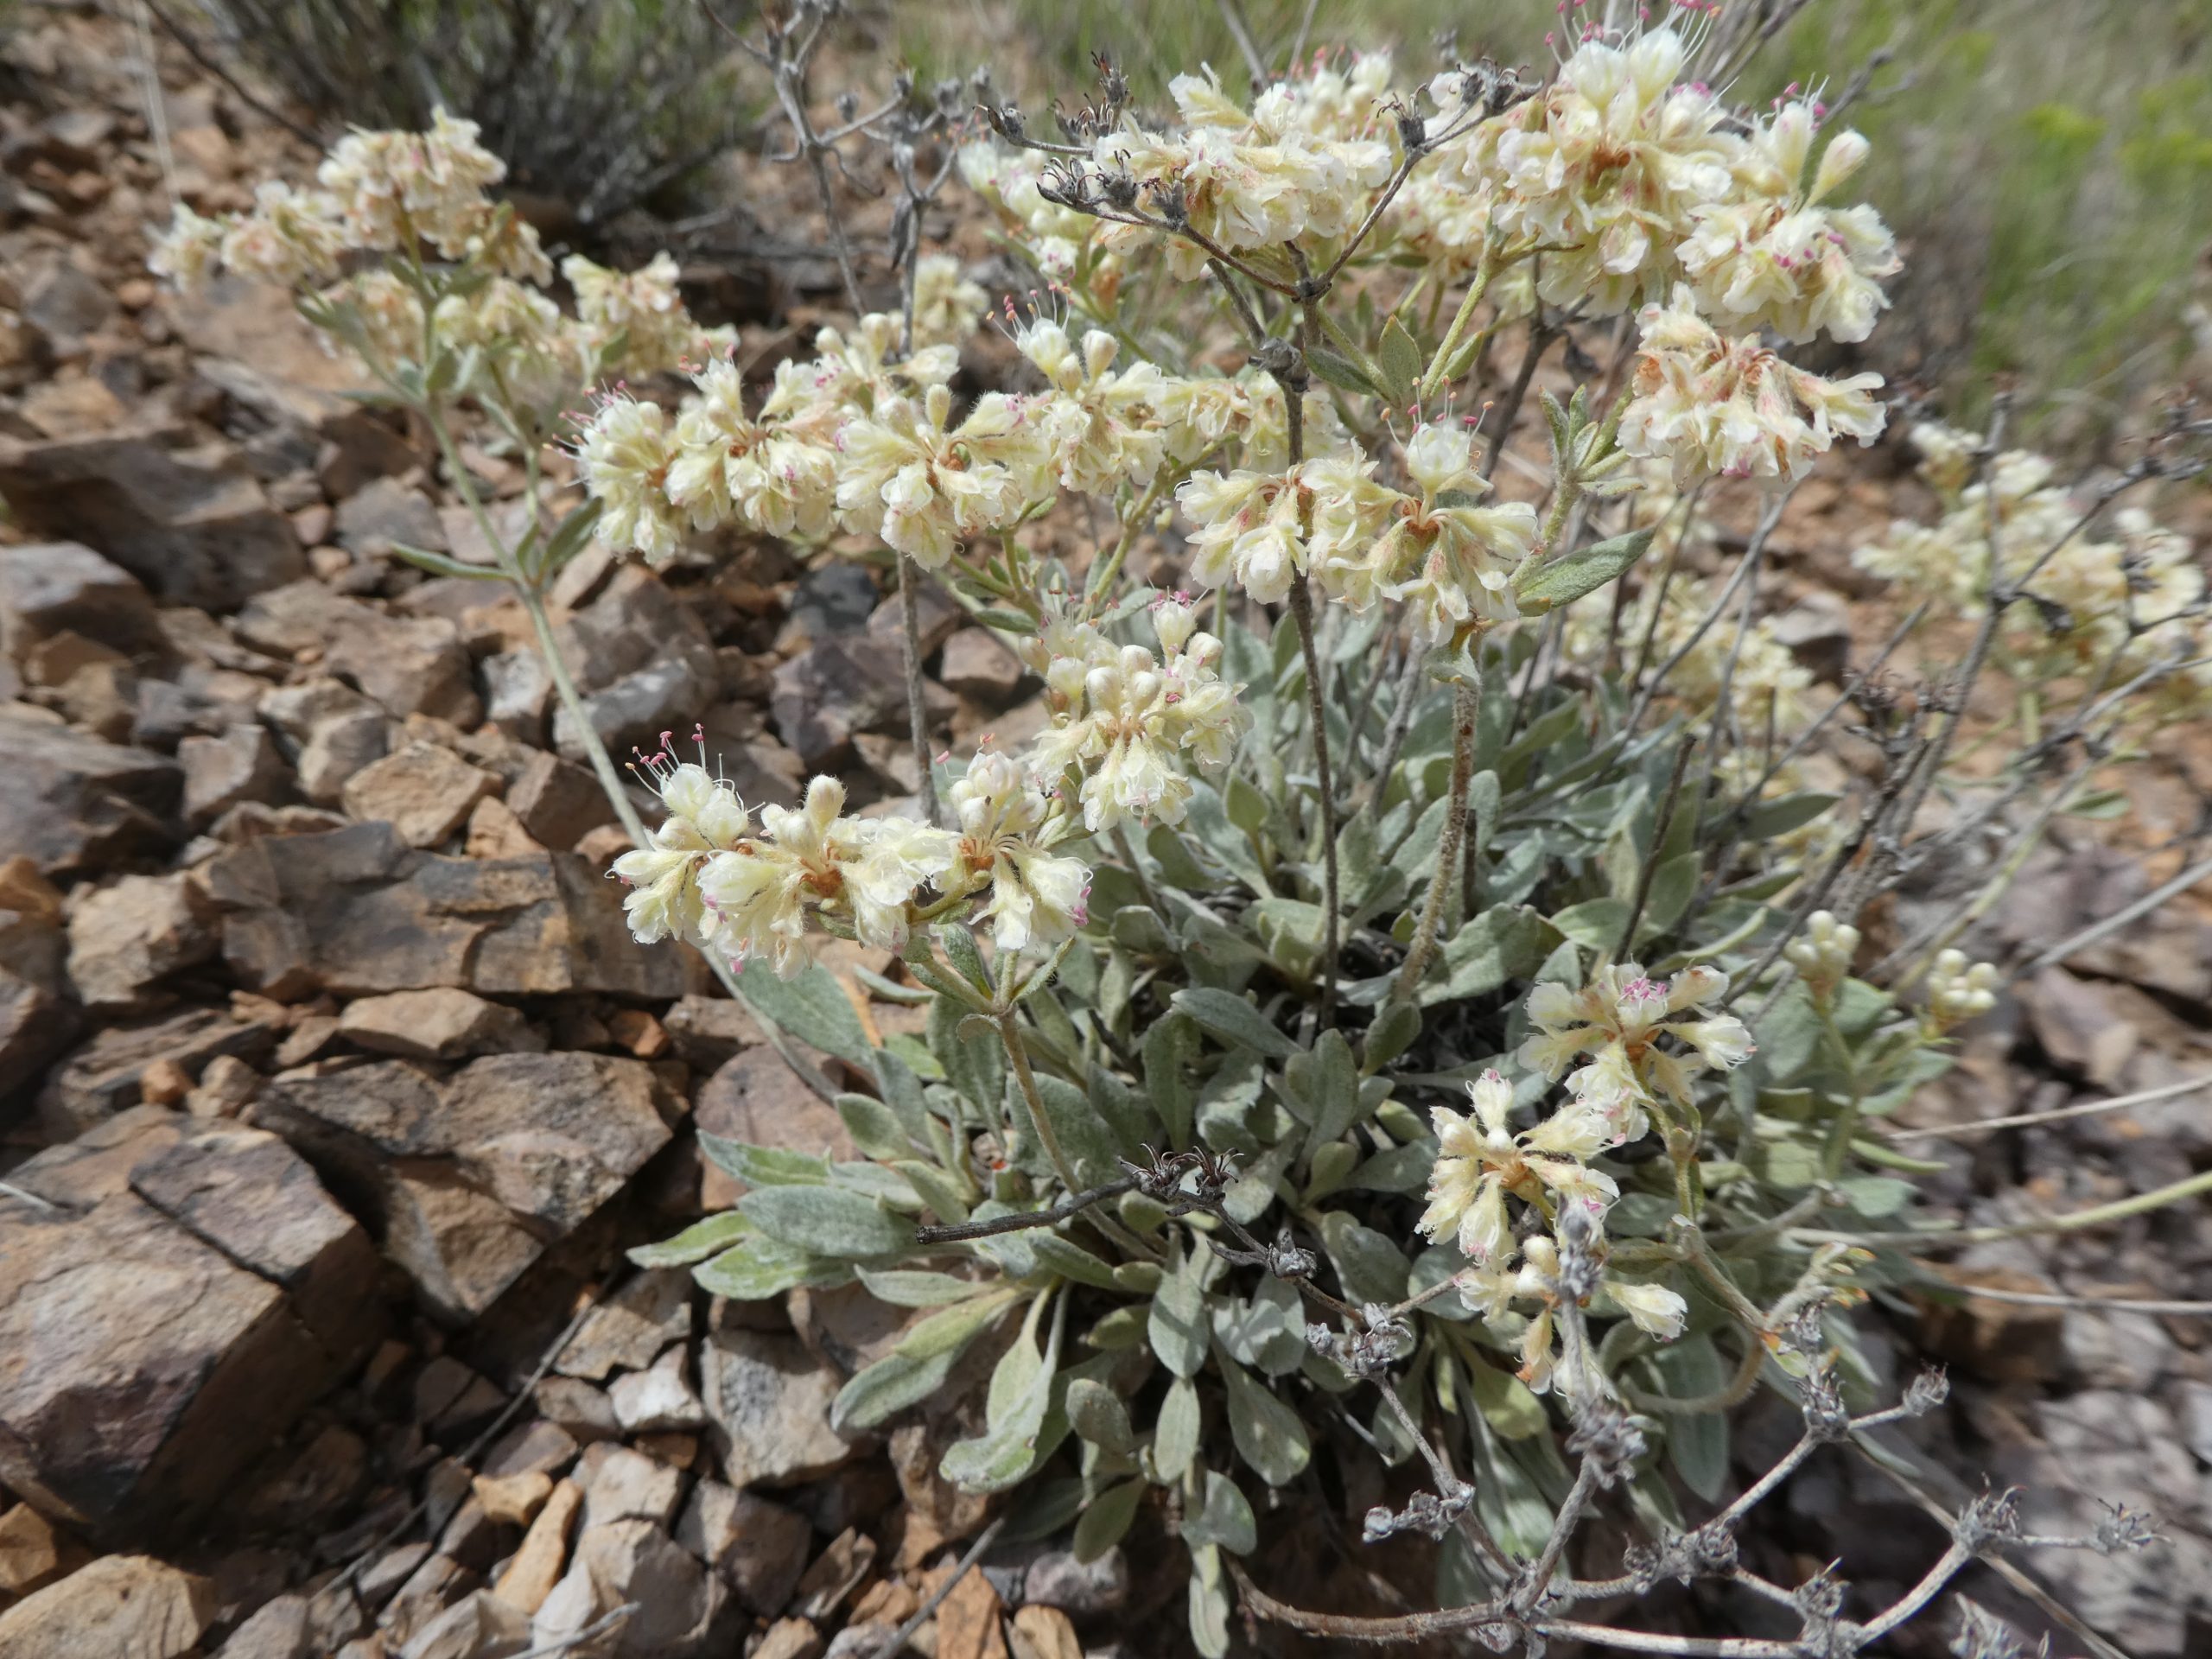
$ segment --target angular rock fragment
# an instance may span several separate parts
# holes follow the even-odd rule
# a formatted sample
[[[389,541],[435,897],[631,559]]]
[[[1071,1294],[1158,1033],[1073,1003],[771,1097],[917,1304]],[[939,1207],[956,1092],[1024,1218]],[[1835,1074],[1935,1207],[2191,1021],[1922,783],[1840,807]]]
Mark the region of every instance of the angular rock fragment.
[[[154,608],[143,586],[130,573],[81,543],[63,542],[0,548],[0,653],[21,663],[34,645],[69,632],[129,654],[157,644],[162,639]]]
[[[736,1487],[795,1482],[829,1473],[852,1456],[849,1444],[829,1427],[830,1408],[841,1383],[818,1363],[795,1337],[727,1328],[710,1335],[702,1349],[701,1392],[728,1482]]]
[[[371,1214],[388,1256],[411,1275],[426,1305],[438,1316],[459,1322],[478,1316],[553,1242],[571,1231],[615,1193],[671,1136],[665,1120],[681,1110],[645,1065],[609,1057],[565,1052],[493,1056],[472,1062],[440,1084],[404,1063],[385,1062],[323,1076],[272,1080],[256,1105],[256,1121],[284,1135]]]
[[[499,782],[493,774],[472,766],[441,745],[414,741],[363,768],[346,781],[340,792],[346,812],[356,819],[388,821],[410,847],[431,848],[444,844],[461,827],[478,802],[496,792]]]
[[[96,1560],[0,1613],[0,1659],[176,1659],[194,1650],[217,1612],[219,1599],[214,1584],[145,1555],[108,1555]]]
[[[11,1171],[10,1184],[32,1198],[0,1197],[0,1479],[48,1513],[106,1536],[143,1535],[224,1496],[235,1473],[365,1351],[379,1326],[372,1253],[357,1224],[325,1194],[301,1160],[272,1136],[230,1126],[204,1126],[149,1107],[94,1145],[54,1147]]]
[[[275,804],[287,793],[288,772],[271,734],[260,724],[232,724],[218,735],[184,734],[178,742],[177,757],[183,772],[183,810],[187,822],[195,829],[204,827],[244,801]]]
[[[90,872],[119,860],[165,851],[181,838],[176,816],[182,779],[175,763],[162,756],[86,739],[51,717],[14,712],[13,705],[0,709],[0,849],[27,855],[48,875]]]
[[[148,1071],[166,1060],[194,1077],[218,1055],[230,1055],[251,1063],[266,1058],[276,1044],[276,1027],[258,1020],[242,1020],[215,1009],[194,1008],[143,1018],[101,1029],[50,1075],[38,1098],[41,1120],[51,1140],[67,1140],[138,1102]]]
[[[421,1059],[457,1059],[503,1052],[542,1052],[545,1045],[517,1010],[449,987],[359,999],[349,1004],[340,1019],[340,1034],[356,1046],[374,1052]]]
[[[165,1000],[158,988],[167,976],[208,960],[217,952],[218,935],[214,907],[188,874],[161,877],[125,875],[109,886],[76,894],[70,918],[68,971],[86,1008],[110,1014],[143,1011]]]
[[[158,432],[36,442],[0,436],[0,489],[21,524],[37,534],[88,544],[136,575],[162,599],[216,611],[232,609],[257,592],[297,577],[304,568],[303,555],[289,519],[271,506],[237,447],[226,442],[192,444],[186,428]]]
[[[244,986],[289,999],[323,990],[354,996],[450,985],[491,997],[588,992],[649,999],[680,995],[690,970],[678,952],[640,949],[628,935],[617,890],[579,856],[561,853],[490,861],[445,857],[409,850],[388,824],[372,822],[332,833],[259,840],[219,856],[200,873],[225,914],[223,955]]]

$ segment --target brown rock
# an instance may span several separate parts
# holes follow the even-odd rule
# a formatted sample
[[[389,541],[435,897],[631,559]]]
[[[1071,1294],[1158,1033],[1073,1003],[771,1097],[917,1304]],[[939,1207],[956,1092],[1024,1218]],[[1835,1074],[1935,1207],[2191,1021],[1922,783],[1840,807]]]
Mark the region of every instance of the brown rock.
[[[233,807],[246,800],[274,804],[283,798],[287,783],[286,769],[273,738],[259,724],[233,724],[218,736],[188,734],[180,741],[177,757],[183,770],[183,810],[188,823],[202,828]]]
[[[905,730],[907,718],[902,648],[896,640],[864,633],[822,639],[775,670],[771,708],[778,734],[812,771],[833,771],[852,758],[854,735],[865,730],[894,736]]]
[[[0,751],[8,760],[0,768],[0,846],[28,856],[47,874],[71,874],[94,870],[114,861],[162,851],[174,845],[180,833],[175,817],[182,779],[175,763],[162,756],[87,740],[52,718],[15,713],[13,704],[0,711]]]
[[[163,1001],[158,983],[171,975],[210,959],[216,952],[218,939],[214,906],[188,874],[156,877],[127,875],[104,887],[80,893],[71,906],[68,971],[83,1002],[89,1009],[111,1014],[141,1012]]]
[[[273,690],[261,700],[260,714],[282,736],[296,769],[299,790],[311,801],[326,805],[340,801],[346,779],[387,753],[389,720],[382,707],[337,680],[324,678]]]
[[[488,1592],[477,1591],[444,1610],[423,1626],[407,1641],[397,1659],[495,1659],[499,1656],[518,1653],[529,1645],[531,1636],[529,1616]]]
[[[550,1376],[540,1382],[535,1394],[539,1410],[550,1421],[581,1442],[591,1443],[615,1439],[621,1431],[605,1391],[579,1379]]]
[[[1027,671],[1021,660],[986,629],[969,627],[953,634],[945,645],[938,677],[947,688],[995,710],[1009,705],[1017,697]]]
[[[794,1510],[710,1479],[697,1484],[676,1528],[676,1539],[722,1575],[745,1608],[757,1614],[772,1617],[787,1605],[807,1565],[813,1534],[806,1517]]]
[[[340,501],[335,512],[336,543],[359,558],[390,558],[399,543],[440,552],[448,550],[448,540],[435,505],[424,494],[392,477],[374,478]]]
[[[408,845],[423,848],[440,846],[459,830],[477,802],[498,791],[499,780],[493,774],[471,766],[447,749],[430,743],[413,742],[360,770],[345,783],[340,798],[347,812],[357,819],[389,821]]]
[[[1084,1659],[1084,1649],[1070,1618],[1058,1608],[1040,1605],[1027,1605],[1016,1610],[1013,1620],[1013,1659]]]
[[[322,1192],[304,1164],[272,1135],[230,1126],[204,1126],[156,1108],[138,1108],[74,1142],[36,1155],[10,1173],[11,1184],[57,1208],[0,1203],[0,1477],[54,1512],[111,1532],[129,1532],[218,1496],[230,1475],[371,1344],[382,1318],[373,1294],[374,1257],[358,1226]]]
[[[683,1473],[626,1446],[600,1442],[585,1449],[577,1478],[585,1493],[584,1524],[588,1528],[629,1519],[642,1520],[664,1527],[674,1521],[683,1494]]]
[[[712,1332],[702,1347],[701,1391],[727,1479],[736,1488],[803,1480],[828,1473],[851,1457],[850,1445],[829,1427],[829,1409],[841,1383],[816,1363],[797,1338],[734,1328]]]
[[[0,1613],[0,1659],[179,1659],[194,1648],[216,1612],[219,1599],[213,1584],[142,1554],[104,1556]]]
[[[1923,1302],[1920,1338],[1927,1351],[1979,1377],[1995,1382],[2018,1384],[2047,1382],[2058,1375],[2064,1359],[2065,1311],[2057,1307],[2005,1302],[1968,1296],[1955,1304]],[[2004,1269],[1944,1267],[1943,1275],[1961,1285],[2051,1296],[2057,1288],[2041,1275]]]
[[[677,1056],[696,1072],[713,1072],[744,1049],[766,1045],[767,1035],[747,1007],[730,998],[687,995],[677,1000],[662,1019]]]
[[[214,1009],[197,1008],[137,1020],[99,1031],[50,1076],[38,1099],[41,1121],[50,1140],[66,1140],[138,1101],[145,1072],[156,1061],[172,1060],[188,1075],[199,1074],[217,1054],[231,1054],[250,1062],[267,1057],[275,1043],[274,1027],[259,1020],[238,1020]]]
[[[52,1580],[60,1572],[61,1551],[51,1523],[28,1504],[19,1503],[0,1515],[0,1595],[19,1597],[29,1594]]]
[[[0,548],[0,652],[21,663],[34,645],[68,632],[128,654],[157,644],[160,633],[151,601],[137,579],[89,547],[67,542]]]
[[[544,1471],[536,1470],[507,1476],[475,1475],[473,1483],[474,1497],[486,1516],[494,1522],[522,1528],[530,1527],[551,1495],[555,1482]]]
[[[586,833],[611,818],[613,811],[592,773],[546,752],[535,753],[508,793],[508,804],[530,835],[543,847],[561,850],[571,849]]]
[[[1007,1649],[1001,1627],[1003,1607],[997,1592],[985,1573],[972,1570],[964,1573],[940,1606],[937,1615],[937,1659],[1007,1659]]]
[[[546,850],[528,831],[505,800],[495,795],[479,800],[470,812],[464,839],[464,852],[470,859],[486,860],[532,856]]]
[[[288,519],[270,506],[238,448],[226,442],[191,445],[184,428],[171,431],[31,442],[0,436],[0,487],[21,524],[35,533],[95,545],[166,600],[219,611],[234,607],[251,594],[298,575],[304,567],[301,550]]]
[[[719,1069],[699,1088],[695,1118],[701,1131],[757,1145],[827,1155],[836,1160],[851,1160],[859,1155],[836,1110],[808,1087],[772,1047],[747,1048]],[[730,1208],[746,1190],[742,1183],[711,1163],[705,1171],[701,1201],[709,1211]]]
[[[493,1590],[498,1598],[526,1615],[536,1615],[561,1576],[567,1560],[569,1531],[582,1504],[582,1490],[572,1480],[563,1480],[555,1484],[532,1522],[518,1550]]]
[[[824,1648],[816,1626],[805,1618],[791,1618],[782,1619],[772,1626],[760,1645],[753,1650],[750,1659],[819,1659]]]
[[[146,1104],[166,1107],[181,1105],[194,1086],[194,1078],[174,1059],[162,1058],[150,1063],[142,1076],[140,1088],[142,1101]]]
[[[714,701],[719,686],[715,651],[704,623],[653,572],[633,562],[614,570],[596,595],[556,623],[563,653],[576,677],[588,718],[604,742],[617,754],[637,747],[656,747],[664,732],[689,725]],[[556,710],[553,727],[556,747],[571,761],[585,759],[580,736],[565,709]],[[578,571],[579,559],[563,575]]]
[[[329,1076],[271,1082],[257,1108],[257,1120],[277,1130],[360,1195],[377,1219],[387,1255],[410,1274],[427,1305],[442,1317],[461,1321],[480,1314],[540,1253],[547,1241],[563,1236],[594,1212],[670,1138],[663,1112],[677,1112],[648,1068],[634,1061],[576,1053],[502,1055],[475,1060],[440,1085],[401,1062],[381,1063]]]
[[[453,988],[437,988],[360,999],[348,1004],[340,1020],[340,1034],[359,1048],[410,1058],[454,1059],[497,1053],[543,1052],[545,1044],[518,1010]]]
[[[706,1426],[702,1406],[684,1376],[687,1352],[683,1347],[673,1347],[648,1370],[627,1372],[614,1380],[607,1391],[617,1421],[626,1433],[643,1439],[674,1439]]]
[[[321,988],[352,996],[449,985],[493,996],[599,993],[644,999],[679,995],[689,969],[677,952],[638,950],[629,938],[618,893],[579,856],[556,853],[524,859],[486,861],[441,857],[409,850],[386,824],[366,823],[336,833],[262,839],[216,858],[201,873],[225,912],[223,954],[243,984],[264,994],[300,998]]]
[[[586,1527],[576,1540],[575,1567],[590,1577],[601,1606],[633,1603],[639,1610],[621,1625],[613,1639],[613,1653],[638,1659],[677,1659],[697,1651],[716,1624],[727,1597],[720,1580],[658,1526],[643,1520],[626,1520]]]
[[[612,1039],[633,1057],[646,1060],[658,1059],[667,1053],[672,1045],[663,1024],[645,1009],[622,1008],[611,1013],[607,1022]]]
[[[556,1478],[573,1462],[579,1450],[575,1440],[559,1426],[540,1417],[510,1431],[485,1454],[481,1472],[486,1478],[499,1479],[537,1473]]]
[[[590,1312],[572,1338],[556,1357],[554,1370],[564,1376],[599,1382],[618,1368],[642,1370],[671,1344],[685,1340],[692,1332],[691,1282],[688,1270],[658,1269],[644,1272]]]
[[[873,1537],[849,1526],[818,1556],[802,1576],[796,1591],[798,1610],[810,1618],[825,1619],[832,1616],[867,1577],[874,1562],[879,1549]]]
[[[184,1109],[193,1116],[204,1119],[233,1117],[251,1102],[261,1086],[262,1077],[254,1069],[232,1055],[218,1055],[208,1061],[200,1078],[184,1098]]]

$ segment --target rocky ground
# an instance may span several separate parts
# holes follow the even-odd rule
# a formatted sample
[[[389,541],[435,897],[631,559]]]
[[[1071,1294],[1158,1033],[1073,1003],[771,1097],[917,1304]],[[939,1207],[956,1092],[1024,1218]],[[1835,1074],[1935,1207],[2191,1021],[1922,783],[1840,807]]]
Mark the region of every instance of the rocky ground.
[[[639,1610],[585,1652],[791,1659],[868,1655],[919,1605],[992,1513],[933,1475],[954,1419],[920,1412],[884,1437],[848,1443],[826,1427],[834,1391],[900,1333],[857,1292],[794,1293],[785,1306],[729,1304],[624,1258],[741,1191],[697,1155],[697,1130],[851,1157],[839,1118],[693,960],[630,944],[605,866],[626,844],[559,718],[518,607],[394,560],[394,541],[484,556],[404,427],[340,397],[349,380],[272,295],[233,288],[183,303],[143,275],[144,228],[175,195],[209,212],[302,156],[181,57],[160,58],[165,171],[132,31],[95,14],[41,7],[6,41],[0,124],[0,1659],[486,1659],[578,1635],[627,1603]],[[2039,1561],[2057,1592],[2139,1656],[2205,1652],[2212,1629],[2212,1361],[2199,1320],[1986,1303],[1892,1320],[1898,1365],[1922,1343],[1954,1362],[1961,1386],[1923,1444],[1954,1471],[2021,1484],[2044,1530],[2124,1500],[2158,1512],[2170,1541],[2146,1559]],[[912,790],[895,615],[867,569],[758,542],[664,576],[593,553],[563,575],[558,624],[600,731],[621,747],[701,723],[751,801],[788,800],[812,770],[838,771],[864,801]],[[2175,910],[2033,981],[1973,1039],[1968,1065],[1913,1121],[1969,1120],[2153,1086],[2211,1071],[2212,926]],[[1180,1650],[1181,1579],[1137,1544],[1086,1567],[1051,1540],[994,1548],[913,1639],[931,1659],[1058,1659]],[[2202,1093],[2049,1128],[1948,1141],[1947,1196],[1974,1220],[2119,1197],[2212,1163],[2212,1121]],[[1960,1264],[1999,1287],[2171,1299],[2212,1292],[2212,1251],[2198,1211],[2145,1217],[2088,1239],[1990,1246]],[[1838,1461],[1796,1483],[1778,1549],[1905,1581],[1929,1533],[1872,1474]],[[1837,671],[1858,632],[1838,524],[1885,503],[1886,482],[1853,477],[1810,492],[1788,532],[1802,649]],[[940,601],[928,609],[933,714],[953,744],[1038,719],[1017,660]],[[2155,863],[2062,842],[2008,901],[1997,943],[2053,939],[2145,890]],[[469,454],[506,511],[521,510],[518,468]],[[914,1017],[850,983],[865,1020],[890,1032]],[[1746,1468],[1770,1437],[1756,1421],[1739,1438]]]

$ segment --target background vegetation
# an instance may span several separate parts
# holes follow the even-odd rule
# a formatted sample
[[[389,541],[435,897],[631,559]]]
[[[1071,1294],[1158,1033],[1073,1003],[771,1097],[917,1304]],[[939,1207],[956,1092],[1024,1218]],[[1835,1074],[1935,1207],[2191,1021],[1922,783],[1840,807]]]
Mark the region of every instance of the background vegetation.
[[[2000,376],[2018,378],[2020,421],[2044,442],[2094,448],[2117,430],[2126,411],[2171,386],[2212,330],[2212,6],[2201,0],[2080,4],[2077,0],[1812,0],[1746,70],[1744,88],[1763,99],[1795,82],[1842,89],[1877,54],[1888,54],[1847,117],[1873,141],[1873,162],[1856,184],[1881,210],[1905,244],[1906,274],[1893,288],[1894,309],[1871,347],[1879,367],[1923,384],[1958,418],[1978,416]],[[925,73],[956,73],[1018,38],[1040,56],[1000,75],[1034,110],[1086,86],[1091,52],[1109,49],[1125,63],[1141,100],[1156,99],[1178,66],[1208,61],[1237,90],[1249,75],[1225,10],[1210,0],[969,0],[964,11],[892,0],[896,45]],[[1452,0],[1317,0],[1311,11],[1297,0],[1251,0],[1241,15],[1263,57],[1282,62],[1295,42],[1394,47],[1420,63],[1435,60],[1439,35],[1455,29],[1459,53],[1547,68],[1547,8]]]

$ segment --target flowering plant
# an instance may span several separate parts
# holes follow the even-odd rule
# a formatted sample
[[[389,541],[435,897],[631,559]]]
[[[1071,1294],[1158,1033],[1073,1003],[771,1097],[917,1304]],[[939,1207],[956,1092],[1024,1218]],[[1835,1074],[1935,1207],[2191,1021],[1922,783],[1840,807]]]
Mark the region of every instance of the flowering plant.
[[[1117,70],[1050,141],[1000,101],[956,148],[953,86],[898,138],[899,306],[864,311],[835,211],[830,229],[855,305],[755,394],[727,343],[682,320],[664,277],[572,270],[575,320],[531,295],[547,264],[529,232],[480,198],[497,172],[459,127],[348,140],[305,198],[274,191],[236,224],[184,220],[162,257],[181,276],[213,260],[321,285],[308,310],[432,423],[466,491],[441,409],[464,396],[525,445],[530,385],[675,366],[687,390],[604,391],[570,438],[586,500],[559,531],[500,553],[525,599],[587,535],[663,563],[732,527],[819,548],[859,537],[899,567],[918,787],[897,810],[855,812],[834,777],[756,815],[711,768],[665,750],[647,764],[663,816],[616,864],[637,938],[694,945],[759,1014],[843,1068],[851,1092],[808,1065],[864,1156],[849,1161],[703,1138],[745,1197],[637,1259],[736,1299],[853,1284],[914,1316],[891,1353],[847,1380],[834,1419],[858,1432],[938,1394],[971,1351],[990,1366],[940,1471],[971,1491],[1021,1491],[1004,1524],[1103,1553],[1145,1514],[1171,1523],[1189,1554],[1192,1639],[1224,1653],[1232,1604],[1307,1631],[1388,1641],[1471,1629],[1500,1650],[1561,1637],[1657,1651],[1833,1655],[1869,1647],[2018,1530],[1999,1499],[1955,1516],[1955,1548],[1887,1610],[1848,1617],[1833,1580],[1773,1586],[1738,1565],[1733,1529],[1811,1451],[1939,1403],[1933,1381],[1884,1409],[1852,1309],[1913,1275],[1915,1173],[1883,1130],[2001,986],[1938,929],[1862,976],[1865,906],[1904,879],[1916,810],[1949,759],[1974,673],[1998,639],[2024,677],[2097,660],[2101,714],[2187,690],[2196,664],[2145,643],[2163,626],[2193,634],[2201,594],[2145,521],[2082,542],[2024,463],[1929,432],[1955,544],[2023,516],[2065,533],[2025,565],[1871,549],[1861,562],[1909,582],[1955,581],[1986,619],[1965,690],[1905,716],[1860,673],[1831,704],[1750,601],[1789,492],[1839,440],[1881,433],[1878,378],[1809,373],[1765,342],[1866,337],[1897,256],[1871,209],[1834,205],[1866,149],[1807,99],[1746,112],[1719,97],[1735,36],[1676,27],[1585,36],[1542,87],[1479,63],[1397,92],[1387,58],[1326,56],[1238,101],[1210,73],[1174,79],[1172,119],[1142,116]],[[1432,1538],[1440,1613],[1360,1618],[1290,1606],[1245,1575],[1268,1511],[1316,1463],[1380,1455],[1365,1533]],[[1039,730],[1020,747],[932,754],[912,598],[925,574],[1014,647],[1041,684]],[[918,256],[922,137],[975,188],[1038,303],[1002,312],[1017,368],[994,390],[955,390],[989,296],[951,261]],[[1580,1618],[1585,1603],[1728,1573],[1797,1612],[1795,1643],[1679,1644]],[[1727,1412],[1763,1387],[1802,1408],[1803,1442],[1730,1502]],[[815,947],[834,935],[886,953],[875,995],[927,1008],[924,1029],[873,1044]],[[813,11],[798,6],[758,45],[829,207],[826,137],[800,94]],[[1885,769],[1853,801],[1816,786],[1815,738],[1848,700],[1865,714]],[[1703,492],[1750,492],[1760,526],[1725,581],[1675,580],[1714,539]],[[1538,385],[1548,347],[1608,317],[1633,354]],[[1536,491],[1498,487],[1533,391],[1549,455]],[[1456,400],[1514,335],[1522,356],[1501,404],[1461,417]],[[1569,1554],[1603,1506],[1646,1540],[1609,1564]],[[2030,580],[2064,569],[2063,629],[2020,620]],[[1147,561],[1196,590],[1160,593],[1131,577]]]

